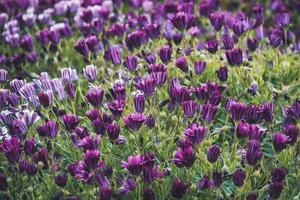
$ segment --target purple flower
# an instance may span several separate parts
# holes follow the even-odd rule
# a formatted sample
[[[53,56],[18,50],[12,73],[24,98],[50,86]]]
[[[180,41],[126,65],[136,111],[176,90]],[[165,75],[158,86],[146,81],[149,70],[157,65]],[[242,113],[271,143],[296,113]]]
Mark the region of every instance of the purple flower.
[[[177,150],[175,156],[172,160],[173,164],[174,162],[176,166],[181,167],[191,167],[194,163],[196,159],[196,155],[192,146],[188,146],[183,148],[179,147]]]
[[[25,120],[18,118],[14,120],[13,120],[11,125],[10,126],[11,131],[13,135],[15,135],[20,136],[25,134],[28,129],[28,127],[25,121]]]
[[[220,156],[221,151],[220,147],[217,145],[212,145],[208,150],[207,154],[207,158],[209,162],[214,163],[218,160],[219,154]]]
[[[246,200],[258,200],[258,194],[256,193],[251,193],[247,194]]]
[[[204,72],[206,68],[206,62],[204,61],[198,61],[194,62],[194,69],[196,74],[200,74],[204,73]]]
[[[222,28],[224,21],[224,16],[223,14],[219,12],[214,12],[216,13],[211,13],[209,17],[210,17],[210,21],[212,25],[216,31],[220,31]]]
[[[260,142],[257,140],[253,139],[249,141],[247,145],[246,155],[246,159],[249,165],[255,165],[259,162],[258,161],[262,159],[263,155],[262,151],[260,149]]]
[[[31,35],[29,34],[27,34],[23,36],[20,41],[20,45],[25,51],[30,52],[33,50],[34,46],[33,40]]]
[[[98,71],[96,66],[94,65],[88,65],[83,69],[84,73],[85,78],[86,77],[89,82],[94,82],[96,80]]]
[[[194,144],[200,144],[204,138],[206,131],[205,127],[198,125],[200,124],[195,123],[194,124],[190,124],[185,130],[184,133],[184,137]]]
[[[43,163],[44,170],[45,169],[49,166],[48,162],[49,164],[49,153],[47,149],[48,148],[43,147],[39,149],[38,152],[35,153],[32,158],[33,158],[33,159],[36,163],[41,162]]]
[[[44,46],[48,44],[49,40],[48,36],[49,34],[49,29],[45,28],[46,29],[43,29],[38,32],[37,33],[36,35],[38,39]]]
[[[226,52],[227,63],[228,61],[229,65],[234,66],[239,66],[243,63],[243,59],[242,50],[239,48],[236,48],[228,50]]]
[[[276,13],[275,16],[275,24],[280,27],[284,27],[289,25],[291,20],[291,14],[288,12],[278,12],[280,13]]]
[[[85,150],[83,151],[92,150],[97,150],[99,146],[100,140],[100,136],[98,136],[98,135],[94,137],[87,135],[88,136],[84,136],[79,143],[78,146],[82,147]]]
[[[6,103],[8,99],[9,91],[10,90],[4,89],[0,89],[0,108],[2,108]]]
[[[78,52],[84,57],[88,56],[89,52],[89,49],[87,45],[85,40],[83,39],[78,39],[74,47],[74,49]]]
[[[278,182],[273,182],[269,184],[269,194],[272,199],[276,199],[279,198],[284,186],[284,183]]]
[[[102,48],[101,44],[98,39],[97,36],[93,35],[90,36],[86,38],[85,37],[85,42],[90,52],[91,51],[92,53],[96,53],[99,52]]]
[[[92,170],[97,168],[99,165],[100,156],[100,152],[97,150],[87,150],[84,155],[84,163],[88,169]]]
[[[114,140],[118,139],[118,138],[120,134],[120,126],[116,123],[112,123],[108,124],[106,128],[107,130],[107,134],[110,140]]]
[[[208,176],[204,175],[206,176],[204,176],[200,179],[198,183],[198,187],[200,190],[204,190],[209,188],[211,187],[213,183],[211,181]]]
[[[0,145],[0,151],[4,153],[7,159],[10,163],[14,164],[18,162],[20,157],[20,146],[19,139],[17,137],[13,137],[9,139],[5,139]]]
[[[213,105],[209,103],[207,103],[201,106],[201,115],[203,119],[207,122],[211,122],[213,119],[216,113],[218,107]]]
[[[197,103],[195,101],[191,100],[190,101],[186,101],[182,102],[182,108],[184,112],[185,116],[190,118],[194,116],[195,115]]]
[[[122,80],[117,80],[115,81],[114,81],[112,90],[112,94],[114,98],[114,99],[125,100],[126,100],[126,86],[124,81]]]
[[[183,198],[183,197],[188,190],[189,189],[189,185],[186,183],[177,178],[175,178],[172,185],[171,193],[172,197],[175,197],[173,198],[179,199]]]
[[[144,112],[145,104],[145,97],[143,93],[137,93],[134,97],[134,105],[136,112],[142,113]]]
[[[283,40],[284,35],[282,30],[280,29],[273,29],[270,34],[269,37],[270,44],[275,48],[279,46]]]
[[[94,129],[97,135],[104,135],[106,131],[106,123],[100,118],[98,118],[92,121],[92,122],[94,126]]]
[[[148,128],[154,128],[155,126],[155,119],[151,114],[147,116],[145,120],[145,123]]]
[[[55,45],[55,46],[59,43],[61,39],[61,34],[60,36],[59,30],[52,29],[54,30],[51,30],[48,32],[47,33],[48,40],[53,44],[51,45]]]
[[[179,12],[173,16],[171,20],[172,23],[174,27],[181,31],[182,30],[191,28],[195,23],[196,21],[196,17],[192,14],[188,14],[183,12]]]
[[[36,128],[37,131],[40,136],[44,136],[44,137],[46,136],[51,138],[55,138],[57,136],[58,132],[58,123],[57,125],[56,121],[50,120],[41,125]]]
[[[184,36],[181,32],[177,32],[173,34],[172,38],[175,44],[178,45],[180,44]]]
[[[276,167],[278,168],[273,168],[272,172],[271,173],[272,178],[272,182],[284,182],[285,178],[287,174],[287,169],[282,167]]]
[[[34,63],[38,60],[38,54],[34,51],[30,52],[26,54],[26,59],[28,62],[33,64]]]
[[[221,67],[216,71],[218,77],[220,81],[225,82],[227,80],[228,76],[228,68],[225,66]]]
[[[137,67],[137,57],[133,55],[133,56],[128,55],[125,60],[124,65],[129,71],[134,71]]]
[[[108,35],[109,36],[116,36],[120,37],[123,36],[124,33],[126,29],[125,25],[118,23],[113,24],[107,31]]]
[[[145,120],[145,116],[143,114],[135,112],[135,113],[128,114],[128,115],[124,117],[124,122],[128,128],[133,130],[134,131],[135,131],[139,130]]]
[[[299,130],[298,126],[291,124],[287,124],[289,125],[286,125],[283,129],[284,134],[288,136],[289,136],[289,144],[294,144],[298,141],[297,140],[299,134]]]
[[[247,41],[247,45],[249,50],[251,51],[255,51],[257,49],[258,45],[258,40],[255,38],[248,38]]]
[[[222,173],[217,171],[213,171],[212,176],[212,183],[214,187],[220,187],[223,181],[223,175]]]
[[[170,62],[172,54],[172,47],[168,46],[170,45],[166,45],[164,46],[160,48],[159,47],[158,54],[161,60],[164,64],[168,64]]]
[[[224,48],[227,50],[233,49],[234,45],[234,40],[230,35],[224,34],[226,35],[222,35],[222,37],[221,37]]]
[[[122,167],[127,169],[132,175],[139,175],[142,171],[144,163],[145,165],[144,160],[144,156],[140,155],[131,155],[130,157],[129,155],[127,162],[126,161],[122,161]]]
[[[26,160],[23,160],[19,161],[19,169],[21,172],[26,171],[27,174],[31,176],[34,176],[38,171],[37,165],[34,163],[30,163],[30,162]]]
[[[142,197],[143,195],[143,200],[156,200],[156,196],[153,190],[148,188],[144,189],[143,193]]]
[[[5,82],[7,79],[7,74],[8,74],[7,70],[3,69],[0,69],[0,83],[3,82]]]
[[[0,173],[0,191],[6,191],[8,188],[8,184],[6,176],[4,174]]]
[[[63,174],[55,176],[54,178],[54,182],[60,187],[64,187],[67,183],[67,175],[68,174],[64,173]]]
[[[142,45],[146,43],[148,39],[146,33],[143,31],[138,30],[133,32],[132,32],[129,34],[127,36],[125,40],[126,45],[129,50],[133,50],[134,48],[138,48]]]
[[[105,51],[104,56],[104,57],[106,60],[110,60],[113,64],[113,65],[117,65],[121,64],[122,60],[121,55],[121,48],[118,46],[113,46],[111,47]]]
[[[218,49],[218,41],[215,39],[210,39],[206,41],[205,46],[206,50],[207,50],[211,53],[216,53],[216,52]]]
[[[48,107],[53,103],[53,94],[51,90],[47,91],[42,91],[38,96],[39,101],[42,106],[47,108]]]
[[[225,107],[228,112],[230,112],[231,116],[232,119],[235,120],[242,120],[244,117],[246,112],[247,106],[243,103],[238,102],[232,99],[228,99],[226,103]]]
[[[154,39],[159,37],[160,35],[160,25],[156,24],[150,24],[146,26],[143,29],[145,33],[146,33],[149,38]]]
[[[24,144],[24,151],[26,155],[31,155],[35,153],[36,149],[36,145],[37,143],[35,139],[33,138],[30,138],[26,139],[26,140]]]
[[[189,68],[186,58],[183,56],[178,58],[177,58],[175,62],[176,67],[180,69],[184,72],[188,72]]]
[[[109,109],[115,117],[118,117],[122,115],[125,105],[125,101],[124,100],[120,100],[118,99],[116,100],[115,100],[111,102],[110,102],[107,104]]]
[[[75,129],[79,123],[80,122],[80,118],[78,116],[71,114],[66,114],[62,116],[62,119],[65,125],[65,128],[69,131],[71,131]]]
[[[276,152],[280,152],[285,149],[289,142],[289,136],[287,136],[281,133],[275,133],[273,141],[273,145],[274,149]]]
[[[135,87],[140,90],[146,95],[151,95],[155,92],[156,84],[156,80],[150,76],[145,77],[144,79],[138,80],[134,83]]]
[[[104,92],[100,87],[93,87],[91,88],[87,91],[86,98],[89,102],[90,103],[94,106],[98,106],[102,105],[103,100]]]
[[[246,172],[242,169],[238,169],[234,171],[233,176],[233,180],[234,184],[238,187],[241,187],[244,183],[244,181],[246,177]]]

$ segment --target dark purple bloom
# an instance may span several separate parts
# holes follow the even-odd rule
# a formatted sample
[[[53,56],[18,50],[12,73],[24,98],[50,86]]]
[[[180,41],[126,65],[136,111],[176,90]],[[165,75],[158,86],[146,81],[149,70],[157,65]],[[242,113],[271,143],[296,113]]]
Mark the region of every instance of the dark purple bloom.
[[[138,80],[135,82],[135,87],[140,90],[146,95],[151,95],[155,92],[156,84],[156,80],[150,76],[145,77],[144,79]]]
[[[125,100],[126,100],[126,86],[124,81],[122,80],[117,80],[113,82],[113,86],[112,90],[113,88],[112,94],[114,98],[114,99]]]
[[[96,53],[101,50],[102,47],[97,37],[98,36],[92,35],[90,36],[86,38],[85,37],[85,42],[90,52],[91,51],[92,53]]]
[[[2,108],[6,103],[8,99],[9,94],[9,90],[5,89],[0,89],[0,108]]]
[[[138,48],[142,45],[146,43],[148,39],[146,33],[143,31],[138,30],[133,32],[132,32],[129,34],[127,36],[125,40],[126,46],[127,46],[129,50],[133,50],[134,48]]]
[[[135,113],[128,114],[128,115],[124,117],[124,122],[128,128],[133,130],[134,131],[135,131],[139,130],[145,120],[145,116],[143,114],[135,112]]]
[[[275,16],[275,22],[276,26],[283,27],[288,26],[290,24],[291,18],[291,14],[288,12],[278,12],[280,13],[276,13]]]
[[[26,54],[26,59],[28,62],[33,64],[34,63],[38,60],[38,54],[34,51],[30,52]]]
[[[284,35],[282,30],[280,29],[273,29],[270,34],[269,37],[270,44],[275,48],[279,46],[283,40]]]
[[[29,138],[25,141],[24,146],[24,151],[26,155],[31,155],[35,153],[36,149],[36,145],[37,143],[35,139],[33,138]]]
[[[246,177],[246,172],[242,169],[238,169],[234,171],[233,176],[233,180],[234,184],[238,187],[241,187],[244,183],[244,181]]]
[[[258,46],[258,40],[255,38],[248,38],[247,41],[247,45],[249,50],[251,51],[255,51]]]
[[[108,35],[109,36],[116,36],[120,37],[123,36],[124,33],[126,29],[125,25],[118,23],[113,24],[107,31]]]
[[[273,182],[269,184],[269,194],[272,199],[276,199],[279,198],[284,186],[284,183],[278,182]]]
[[[233,49],[234,45],[234,40],[231,36],[226,34],[227,35],[222,35],[222,37],[221,37],[224,48],[227,50]]]
[[[195,115],[197,103],[195,101],[191,100],[190,101],[186,101],[182,102],[182,108],[186,117],[193,117]]]
[[[29,34],[27,34],[23,36],[20,41],[20,46],[26,51],[31,52],[33,50],[34,46],[33,40],[31,35]]]
[[[107,134],[110,140],[115,140],[119,137],[120,133],[120,126],[116,123],[111,123],[109,124],[108,124],[106,128],[107,130]]]
[[[187,139],[194,144],[200,144],[204,138],[206,131],[205,127],[198,125],[200,124],[195,123],[193,124],[191,124],[185,129],[184,134],[185,138]]]
[[[0,173],[0,191],[6,191],[8,188],[8,184],[6,176],[4,174]]]
[[[206,41],[205,46],[206,50],[207,50],[211,53],[216,53],[216,52],[218,49],[218,41],[215,39],[210,39]]]
[[[63,187],[67,184],[67,175],[68,174],[64,173],[63,174],[55,176],[54,179],[55,182],[58,186]]]
[[[172,54],[172,47],[169,46],[169,45],[165,45],[167,46],[164,46],[160,48],[159,47],[158,54],[160,58],[163,63],[168,64],[170,62]]]
[[[70,131],[74,130],[76,128],[80,121],[80,118],[78,116],[71,114],[66,114],[62,116],[62,119],[64,123],[67,130]]]
[[[176,166],[181,167],[191,167],[194,163],[196,159],[196,155],[192,146],[188,146],[183,148],[179,147],[177,150],[175,156],[172,160],[172,162],[176,164]]]
[[[207,103],[201,106],[201,115],[203,119],[207,122],[211,122],[214,118],[215,114],[216,114],[217,110],[218,107],[213,105],[209,103]]]
[[[233,48],[235,49],[227,50],[226,52],[226,56],[228,64],[232,66],[240,66],[243,62],[243,57],[242,50],[239,48]]]
[[[143,57],[146,61],[148,64],[154,64],[156,62],[156,58],[154,53],[148,53],[150,54],[143,55]]]
[[[129,155],[127,162],[126,161],[122,161],[122,167],[127,169],[132,175],[139,175],[142,171],[144,163],[144,156],[140,155],[131,155],[130,157]]]
[[[214,187],[220,187],[223,181],[223,174],[221,172],[215,171],[212,173],[212,182]]]
[[[178,45],[179,45],[182,40],[184,36],[181,32],[177,32],[173,34],[172,38],[175,44]]]
[[[262,151],[260,149],[260,142],[257,140],[253,139],[248,142],[246,153],[246,159],[249,165],[255,165],[259,162],[258,161],[262,159],[263,155]]]
[[[102,105],[103,100],[104,92],[100,87],[93,87],[91,88],[87,91],[86,98],[89,102],[90,103],[94,106],[98,106]]]
[[[58,125],[56,121],[50,120],[41,125],[37,127],[37,131],[40,136],[44,136],[44,137],[46,136],[51,138],[55,138],[57,136],[58,132]]]
[[[231,116],[232,119],[235,120],[242,120],[244,117],[246,112],[247,106],[243,103],[238,102],[232,99],[228,99],[226,103],[225,107],[228,112],[230,112]]]
[[[153,190],[146,188],[145,190],[144,188],[143,195],[143,200],[156,200],[156,196]]]
[[[145,104],[145,99],[146,101],[144,94],[142,93],[137,93],[134,97],[134,105],[136,112],[142,113],[144,112]]]
[[[45,107],[49,107],[53,102],[53,97],[54,99],[52,91],[42,91],[38,96],[39,101],[42,106]]]
[[[175,197],[173,198],[179,199],[183,198],[183,197],[188,190],[189,189],[189,185],[186,183],[177,178],[175,178],[172,185],[171,193],[172,197]]]
[[[118,117],[122,115],[125,105],[125,101],[123,100],[117,100],[119,99],[115,100],[111,102],[110,102],[107,104],[109,109],[115,117]]]
[[[113,46],[106,50],[104,54],[104,58],[107,60],[109,60],[115,65],[121,64],[122,60],[121,55],[121,48],[117,46]]]
[[[207,154],[207,158],[209,162],[214,163],[218,160],[219,154],[220,156],[221,151],[220,147],[217,145],[212,145],[208,150]]]
[[[25,134],[28,128],[26,122],[22,119],[18,118],[14,120],[13,120],[11,125],[10,128],[11,130],[13,135],[15,135],[20,136]]]
[[[87,168],[91,170],[96,169],[99,165],[100,156],[100,152],[97,150],[87,150],[84,155],[84,162]]]
[[[125,60],[124,65],[129,71],[134,71],[137,67],[137,57],[133,55],[133,56],[128,55]]]
[[[272,182],[284,182],[285,178],[287,174],[287,169],[282,167],[276,167],[278,168],[273,168],[272,172],[271,173],[272,178]]]
[[[208,176],[204,176],[199,180],[198,184],[198,188],[201,190],[204,190],[210,188],[212,185],[212,183]]]
[[[224,22],[224,16],[223,14],[219,12],[214,12],[216,13],[211,13],[209,17],[210,17],[210,21],[212,26],[213,26],[216,31],[217,31],[221,30]]]
[[[82,147],[85,150],[83,151],[92,150],[97,150],[99,146],[100,140],[100,136],[98,135],[94,137],[87,135],[88,136],[84,136],[79,143],[78,146]]]
[[[220,81],[225,82],[227,80],[228,76],[228,68],[225,66],[221,67],[216,71],[218,77]]]
[[[48,39],[53,45],[57,45],[60,41],[61,40],[61,36],[59,32],[60,31],[53,29],[55,30],[51,30],[47,33]]]
[[[89,49],[85,40],[83,39],[78,39],[74,47],[74,49],[78,52],[83,56],[85,57],[88,56],[89,52]]]
[[[41,30],[36,34],[38,39],[42,44],[43,45],[47,45],[49,41],[48,35],[49,33],[49,29],[45,28],[47,29],[43,29]]]
[[[100,118],[98,118],[92,121],[92,122],[94,126],[94,129],[97,135],[104,135],[106,131],[106,123]]]
[[[155,126],[155,119],[151,114],[147,116],[145,120],[145,123],[148,128],[154,128]]]
[[[247,194],[246,200],[258,200],[258,194],[256,193],[251,193]]]
[[[18,162],[20,157],[20,148],[19,139],[17,137],[13,137],[9,139],[5,139],[0,145],[0,151],[4,153],[7,159],[10,163],[14,164]]]
[[[154,39],[160,36],[160,25],[156,24],[150,24],[146,26],[143,29],[149,38]]]
[[[183,56],[178,58],[177,58],[175,62],[176,67],[183,71],[184,72],[188,72],[189,68],[186,58]]]
[[[299,130],[298,126],[291,124],[287,124],[289,125],[286,125],[283,129],[284,134],[288,136],[289,136],[289,144],[294,144],[298,141],[297,140],[299,134]]]
[[[204,73],[204,72],[206,68],[206,62],[204,61],[198,61],[194,62],[194,69],[196,74],[200,74]]]
[[[281,133],[275,133],[273,141],[273,145],[274,149],[276,152],[280,152],[285,149],[289,142],[289,136],[287,136]]]
[[[37,152],[33,155],[33,159],[36,163],[41,162],[43,163],[43,167],[46,168],[49,166],[49,153],[46,147],[43,147],[39,149],[38,152]]]
[[[19,163],[19,169],[21,172],[25,171],[28,175],[32,176],[36,174],[38,171],[37,164],[33,163],[28,162],[30,161],[25,160],[21,160]]]

